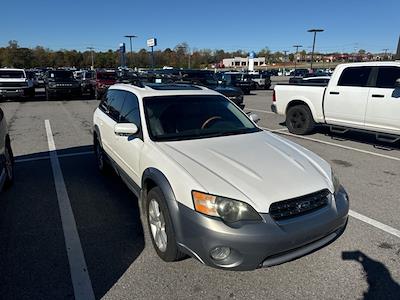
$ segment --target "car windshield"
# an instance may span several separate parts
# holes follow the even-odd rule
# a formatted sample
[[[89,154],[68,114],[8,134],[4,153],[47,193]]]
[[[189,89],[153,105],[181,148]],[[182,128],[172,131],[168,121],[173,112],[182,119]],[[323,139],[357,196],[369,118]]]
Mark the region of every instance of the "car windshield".
[[[116,80],[116,73],[97,73],[97,79],[104,80]]]
[[[23,71],[17,71],[5,70],[1,70],[0,73],[0,78],[11,78],[15,79],[20,78],[25,78],[24,73]]]
[[[244,113],[224,97],[216,95],[185,95],[183,96],[161,96],[144,98],[144,106],[149,134],[152,140],[157,141],[171,141],[195,139],[250,133],[261,131],[246,116]]]
[[[49,72],[49,77],[52,78],[68,79],[73,78],[73,72],[71,71],[51,71],[53,72]]]

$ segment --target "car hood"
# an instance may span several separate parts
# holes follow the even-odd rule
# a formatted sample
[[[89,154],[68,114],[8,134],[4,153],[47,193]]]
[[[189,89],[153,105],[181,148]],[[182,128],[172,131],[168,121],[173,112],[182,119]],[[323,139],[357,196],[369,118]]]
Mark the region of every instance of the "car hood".
[[[219,86],[212,87],[212,89],[228,97],[237,96],[239,96],[243,94],[243,92],[239,89],[235,87],[226,86],[218,85]]]
[[[195,181],[203,187],[204,191],[208,193],[244,201],[252,205],[258,212],[267,213],[270,205],[275,202],[300,196],[324,189],[333,190],[330,174],[331,170],[329,164],[311,152],[285,139],[264,131],[255,133],[194,140],[159,143],[160,149],[190,174]]]

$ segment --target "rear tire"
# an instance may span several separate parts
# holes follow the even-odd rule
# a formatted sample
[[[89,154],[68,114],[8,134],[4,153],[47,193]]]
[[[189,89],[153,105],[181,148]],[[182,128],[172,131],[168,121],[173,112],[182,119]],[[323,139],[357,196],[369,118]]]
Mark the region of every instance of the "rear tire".
[[[106,158],[106,156],[102,147],[96,136],[94,138],[94,148],[96,159],[97,166],[99,170],[102,174],[106,174],[110,173],[110,166]]]
[[[294,134],[301,135],[305,135],[310,133],[314,130],[315,124],[311,111],[307,105],[297,105],[290,108],[287,113],[286,121],[286,125],[289,131]]]
[[[149,231],[153,246],[158,256],[164,261],[169,262],[177,261],[185,256],[178,248],[174,231],[168,207],[165,201],[164,195],[159,187],[153,187],[148,193],[146,199],[146,215]]]
[[[5,162],[6,178],[4,186],[4,188],[8,188],[9,187],[13,184],[14,180],[14,158],[10,143],[9,142],[6,144],[5,151]]]

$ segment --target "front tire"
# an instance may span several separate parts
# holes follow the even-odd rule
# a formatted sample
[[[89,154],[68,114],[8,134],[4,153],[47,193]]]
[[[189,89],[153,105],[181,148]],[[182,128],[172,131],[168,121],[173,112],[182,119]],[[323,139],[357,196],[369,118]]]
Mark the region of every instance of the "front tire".
[[[310,133],[314,130],[315,124],[311,111],[307,105],[297,105],[290,108],[287,113],[286,122],[287,127],[289,131],[294,134],[301,135],[305,135]]]
[[[170,214],[160,187],[154,187],[147,193],[146,210],[146,217],[153,246],[158,256],[163,260],[167,262],[175,261],[181,259],[184,255],[179,250],[177,244]]]

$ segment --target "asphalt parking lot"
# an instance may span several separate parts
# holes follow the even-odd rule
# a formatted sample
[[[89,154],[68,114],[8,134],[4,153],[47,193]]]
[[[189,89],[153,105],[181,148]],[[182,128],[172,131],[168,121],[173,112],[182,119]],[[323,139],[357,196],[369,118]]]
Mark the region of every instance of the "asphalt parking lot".
[[[92,150],[92,114],[99,101],[91,100],[45,101],[41,99],[23,102],[11,101],[0,104],[7,118],[16,161],[14,186],[0,196],[0,294],[2,299],[74,299],[74,294],[69,263],[71,259],[64,236],[67,228],[63,228],[59,204],[62,186],[70,203],[83,252],[89,278],[96,298],[115,299],[285,299],[289,298],[308,299],[400,299],[400,149],[383,144],[377,144],[371,136],[351,133],[344,135],[332,135],[323,127],[312,135],[304,137],[293,136],[288,133],[282,118],[270,112],[272,91],[259,90],[245,97],[246,111],[253,111],[261,117],[260,126],[300,144],[330,162],[350,195],[351,215],[347,229],[341,238],[328,246],[303,258],[278,266],[247,272],[234,272],[212,269],[191,258],[173,263],[165,263],[158,258],[147,234],[147,228],[142,226],[136,198],[115,175],[99,175]],[[59,162],[62,182],[54,174],[54,161]]]

